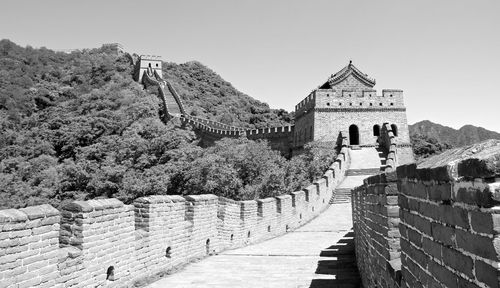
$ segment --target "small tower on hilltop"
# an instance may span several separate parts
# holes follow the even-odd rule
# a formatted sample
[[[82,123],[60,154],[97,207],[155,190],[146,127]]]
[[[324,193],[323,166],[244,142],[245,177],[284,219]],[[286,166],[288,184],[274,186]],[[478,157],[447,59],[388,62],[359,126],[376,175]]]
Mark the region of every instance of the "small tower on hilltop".
[[[140,55],[138,63],[137,61],[136,72],[136,81],[141,82],[142,80],[143,74],[150,68],[151,72],[155,72],[156,71],[159,76],[162,77],[162,63],[161,56],[147,55]]]
[[[330,76],[327,81],[314,90],[295,107],[296,117],[294,135],[294,147],[300,147],[310,141],[336,142],[341,131],[348,135],[349,145],[374,146],[378,145],[377,141],[384,123],[389,123],[399,142],[405,144],[410,142],[405,108],[403,100],[403,90],[387,89],[383,90],[381,95],[374,89],[375,81],[359,70],[351,62],[338,72]]]

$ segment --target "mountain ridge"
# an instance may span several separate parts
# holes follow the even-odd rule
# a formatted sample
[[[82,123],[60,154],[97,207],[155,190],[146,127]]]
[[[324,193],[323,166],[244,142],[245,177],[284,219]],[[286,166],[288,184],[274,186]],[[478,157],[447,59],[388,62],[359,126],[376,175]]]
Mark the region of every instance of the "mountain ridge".
[[[439,142],[450,144],[454,147],[458,147],[472,144],[489,139],[500,139],[500,133],[486,129],[482,127],[467,124],[457,129],[439,124],[428,120],[423,120],[410,125],[409,126],[410,136],[419,135],[423,135],[432,138],[434,138]]]

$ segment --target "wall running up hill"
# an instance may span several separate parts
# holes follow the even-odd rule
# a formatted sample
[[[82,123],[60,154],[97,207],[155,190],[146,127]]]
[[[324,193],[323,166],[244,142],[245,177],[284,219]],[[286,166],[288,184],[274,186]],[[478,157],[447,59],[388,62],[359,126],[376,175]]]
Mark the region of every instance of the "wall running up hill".
[[[365,180],[364,185],[356,188],[352,194],[354,229],[357,261],[364,287],[500,287],[499,276],[500,255],[500,141],[490,141],[464,149],[453,150],[430,160],[417,168],[414,163],[398,167],[396,171],[373,176]]]
[[[347,142],[344,137],[343,147],[336,160],[320,179],[304,189],[274,198],[260,199],[256,201],[236,201],[212,195],[172,196],[152,196],[136,199],[132,205],[126,205],[115,198],[72,202],[59,211],[49,205],[34,206],[21,209],[0,210],[0,287],[115,287],[131,286],[137,281],[182,265],[195,258],[203,257],[226,249],[239,247],[281,235],[306,223],[322,212],[327,206],[336,186],[341,182],[349,165]]]

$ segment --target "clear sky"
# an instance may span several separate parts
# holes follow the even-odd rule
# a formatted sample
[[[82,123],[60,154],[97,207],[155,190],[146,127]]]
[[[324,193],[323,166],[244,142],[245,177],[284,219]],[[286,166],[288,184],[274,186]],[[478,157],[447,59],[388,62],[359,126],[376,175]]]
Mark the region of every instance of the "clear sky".
[[[354,65],[377,81],[376,89],[404,89],[409,123],[425,119],[456,128],[466,124],[472,124],[500,132],[500,89],[496,87],[500,81],[500,0],[430,0],[408,1],[398,0],[336,1],[254,0],[250,1],[220,0],[137,1],[51,0],[40,1],[2,0],[0,14],[0,38],[7,38],[19,44],[56,49],[98,47],[104,43],[119,42],[129,53],[162,55],[164,60],[180,63],[193,60],[200,61],[215,71],[241,91],[276,108],[292,111],[295,105],[311,91],[352,60]]]

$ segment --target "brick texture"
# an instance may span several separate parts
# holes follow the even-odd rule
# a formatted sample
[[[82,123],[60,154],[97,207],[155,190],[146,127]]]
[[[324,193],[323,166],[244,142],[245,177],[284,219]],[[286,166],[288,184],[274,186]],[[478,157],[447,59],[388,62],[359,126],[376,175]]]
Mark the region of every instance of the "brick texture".
[[[496,196],[499,178],[490,179],[491,174],[486,174],[484,179],[453,178],[457,170],[449,167],[460,167],[464,161],[471,171],[478,171],[486,163],[497,161],[500,150],[500,146],[494,154],[488,145],[488,157],[483,157],[481,161],[472,161],[454,153],[449,163],[440,159],[417,169],[414,164],[398,167],[394,177],[379,175],[366,179],[363,186],[357,187],[352,194],[353,214],[357,261],[365,287],[500,287],[500,252],[499,237],[500,225]],[[396,197],[399,214],[395,214],[394,201],[391,197]],[[476,163],[481,167],[471,167],[470,163]],[[392,184],[398,189],[391,190]],[[400,232],[395,234],[394,228]],[[398,257],[401,265],[398,267]]]

